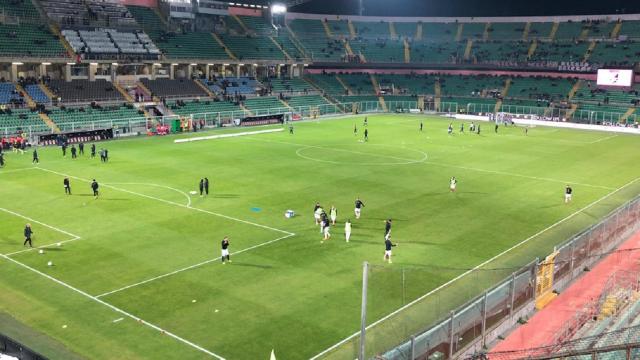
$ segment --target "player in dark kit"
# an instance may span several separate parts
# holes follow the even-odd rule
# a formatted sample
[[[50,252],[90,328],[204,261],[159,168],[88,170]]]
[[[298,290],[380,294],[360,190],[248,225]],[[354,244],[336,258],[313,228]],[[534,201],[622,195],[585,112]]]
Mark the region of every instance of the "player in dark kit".
[[[4,167],[5,164],[4,159],[4,153],[2,152],[0,152],[0,167]]]
[[[289,128],[289,134],[293,135],[294,134],[294,130],[293,125],[290,125]]]
[[[221,243],[221,256],[222,264],[225,264],[225,257],[228,262],[231,262],[228,248],[229,246],[229,240],[227,236],[225,236]]]
[[[464,133],[464,123],[462,123],[460,129],[460,133]]]
[[[358,131],[357,127],[358,126],[354,124],[354,136],[357,136]]]
[[[498,130],[499,126],[496,122],[495,127],[495,131],[494,129],[495,133],[498,133]]]
[[[423,123],[421,120],[420,125],[420,130],[422,133],[423,129]]]
[[[205,177],[204,180],[204,186],[205,194],[208,195],[209,195],[209,181],[207,177]]]
[[[355,202],[355,206],[354,211],[356,218],[357,219],[359,219],[361,214],[361,209],[366,206],[365,205],[358,197]]]
[[[109,160],[109,156],[108,149],[105,148],[103,151],[104,151],[105,162],[108,162]]]
[[[76,159],[77,157],[77,150],[75,146],[76,145],[72,145],[71,150],[72,159]]]
[[[91,158],[94,158],[96,154],[96,148],[95,144],[92,144],[91,147]]]
[[[201,196],[203,196],[204,188],[204,179],[200,179],[199,186],[200,197]]]
[[[79,154],[84,155],[84,144],[85,143],[81,142],[78,144]]]
[[[24,234],[25,240],[23,244],[23,246],[26,246],[27,242],[31,248],[32,247],[32,240],[31,238],[33,234],[33,232],[29,223],[27,223],[24,230]]]
[[[97,198],[99,195],[99,185],[95,179],[94,178],[91,184],[91,187],[93,191],[93,195],[97,200]]]
[[[388,261],[390,265],[392,262],[391,258],[392,252],[392,247],[394,247],[398,245],[393,243],[392,243],[390,239],[390,235],[385,238],[385,255],[384,253],[383,261],[389,260]]]
[[[366,127],[368,126],[368,121],[366,116],[364,119],[363,126]]]
[[[368,129],[365,129],[364,134],[364,140],[365,142],[368,141]]]
[[[63,181],[64,188],[65,192],[65,194],[70,195],[71,195],[70,181],[68,177],[65,177]]]
[[[38,149],[34,149],[33,154],[33,158],[32,163],[39,163],[39,158],[37,150]]]
[[[389,238],[390,238],[390,234],[392,223],[392,219],[389,219],[385,221],[385,240]]]
[[[66,151],[67,147],[66,143],[63,143],[61,147],[63,155],[63,157],[66,157]]]
[[[478,124],[477,129],[477,133],[479,136],[481,132],[480,128],[480,125]]]
[[[572,198],[572,189],[570,185],[567,185],[565,189],[565,204],[571,202]]]

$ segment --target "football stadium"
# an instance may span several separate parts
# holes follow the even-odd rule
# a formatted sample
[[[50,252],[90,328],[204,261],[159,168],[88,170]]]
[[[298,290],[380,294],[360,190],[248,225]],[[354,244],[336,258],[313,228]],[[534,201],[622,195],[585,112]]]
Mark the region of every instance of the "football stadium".
[[[211,0],[0,0],[0,359],[228,359],[393,360],[640,359],[640,74],[640,2],[449,0],[299,0],[230,2]]]

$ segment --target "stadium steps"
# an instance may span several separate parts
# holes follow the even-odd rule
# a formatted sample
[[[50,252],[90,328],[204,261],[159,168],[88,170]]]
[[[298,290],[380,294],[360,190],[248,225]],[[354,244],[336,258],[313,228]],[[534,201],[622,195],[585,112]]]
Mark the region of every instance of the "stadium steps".
[[[307,53],[305,48],[300,41],[295,33],[291,29],[287,23],[286,28],[294,45],[302,55],[306,58],[310,58]]]
[[[228,56],[232,59],[237,61],[238,59],[224,43],[220,37],[216,34],[215,33],[211,33],[212,36],[216,42],[218,42],[219,45],[222,46]]]
[[[616,39],[618,36],[620,32],[622,26],[622,22],[620,21],[618,21],[612,30],[610,36],[611,39]]]
[[[370,74],[370,80],[376,95],[379,96],[380,94],[380,87],[377,79],[375,76],[375,74]]]
[[[467,42],[465,49],[464,56],[464,60],[469,60],[471,56],[471,52],[473,47],[473,41],[472,39],[468,39]]]
[[[512,79],[511,78],[507,78],[505,82],[505,85],[502,90],[501,94],[502,98],[503,98],[507,97],[512,83]]]
[[[536,50],[538,45],[538,40],[536,39],[534,39],[531,43],[530,47],[529,47],[527,55],[528,59],[529,59],[532,57]]]
[[[293,61],[293,59],[285,50],[273,37],[274,36],[269,36],[269,38],[278,49],[284,54],[288,61]]]
[[[333,38],[333,35],[326,19],[323,19],[321,22],[323,26],[325,33],[328,38]]]
[[[353,39],[357,37],[357,34],[354,26],[352,21],[349,18],[348,23],[348,28],[351,39]]]
[[[252,111],[251,111],[246,107],[245,106],[245,105],[241,103],[240,105],[239,105],[242,110],[249,114],[249,116],[253,116],[254,115]]]
[[[39,116],[46,125],[55,133],[59,133],[61,132],[57,125],[55,123],[47,114],[43,113],[38,113]]]
[[[138,88],[142,90],[147,96],[151,97],[152,92],[141,82],[138,82],[137,84]],[[152,101],[154,102],[158,102],[158,98],[156,97],[152,97]]]
[[[346,50],[347,54],[353,56],[354,54],[354,53],[348,41],[345,39],[344,41],[343,39],[343,44]]]
[[[584,55],[583,60],[585,62],[587,62],[591,56],[593,52],[593,51],[597,45],[597,42],[594,40],[593,42],[592,40]]]
[[[36,103],[20,84],[15,84],[15,88],[23,97],[27,104],[29,108],[35,108],[37,104]]]
[[[397,32],[394,23],[390,21],[388,24],[390,36],[394,39],[398,38]]]
[[[531,27],[531,22],[527,22],[524,29],[522,36],[522,40],[527,42],[529,34]]]
[[[113,84],[117,91],[121,93],[125,100],[129,103],[134,103],[134,99],[130,96],[124,88],[116,82],[113,83]]]
[[[439,79],[437,79],[434,84],[434,91],[435,95],[434,102],[434,106],[436,111],[440,111],[441,103],[441,93],[442,93],[441,89],[441,85]]]
[[[582,80],[578,80],[573,86],[566,97],[570,100],[572,100],[575,95],[578,91],[582,85]]]
[[[463,24],[462,22],[458,24],[457,32],[455,37],[455,41],[457,42],[461,41],[462,36],[464,28],[464,22]]]
[[[202,90],[206,92],[209,97],[215,98],[216,96],[211,90],[200,81],[198,80],[195,81],[195,82],[197,86],[199,86]]]
[[[576,110],[577,110],[578,106],[577,104],[572,104],[570,110],[565,114],[565,118],[567,119],[571,119]]]
[[[423,24],[420,22],[417,23],[416,32],[416,40],[422,40],[423,38]]]
[[[250,30],[242,20],[238,16],[234,14],[230,14],[231,17],[236,21],[246,34],[250,33],[251,32]]]
[[[378,100],[384,112],[388,112],[388,108],[385,101],[384,97],[380,96],[378,96]]]
[[[49,99],[53,100],[58,98],[58,96],[51,91],[47,86],[42,83],[39,83],[38,85],[40,89],[44,92]]]
[[[411,53],[409,45],[407,40],[405,39],[403,40],[404,46],[404,62],[406,63],[410,63],[411,61]]]
[[[592,27],[588,26],[583,28],[579,36],[579,40],[585,40],[589,36],[590,28]],[[592,25],[591,21],[589,24]]]
[[[353,95],[353,92],[351,88],[337,75],[335,75],[336,80],[338,81],[347,92],[348,95]]]
[[[552,41],[554,40],[560,24],[559,22],[554,22],[549,35],[549,39]]]
[[[320,95],[327,103],[332,104],[336,104],[340,102],[332,98],[330,98],[325,94],[327,94],[325,90],[313,81],[313,79],[306,77],[304,80],[320,93]],[[341,106],[339,107],[344,114],[344,110]]]
[[[637,109],[633,107],[629,107],[625,113],[624,113],[620,119],[620,122],[626,122],[630,116],[634,114],[636,110]]]
[[[49,26],[52,33],[56,36],[57,36],[62,45],[63,45],[69,56],[75,60],[76,56],[75,52],[64,36],[61,33],[59,28],[57,24],[51,23]]]
[[[483,34],[483,41],[487,41],[489,39],[490,35],[491,23],[489,22],[488,21],[485,25],[484,31]]]
[[[277,99],[281,102],[281,104],[284,106],[290,110],[293,111],[295,110],[285,101],[281,99]]]

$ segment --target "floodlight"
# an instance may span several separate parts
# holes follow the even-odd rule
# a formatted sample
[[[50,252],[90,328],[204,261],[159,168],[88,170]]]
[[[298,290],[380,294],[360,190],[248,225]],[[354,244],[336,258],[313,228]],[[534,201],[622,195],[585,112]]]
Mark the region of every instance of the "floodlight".
[[[287,9],[285,5],[280,3],[276,3],[271,6],[271,13],[274,14],[283,14],[287,12]]]

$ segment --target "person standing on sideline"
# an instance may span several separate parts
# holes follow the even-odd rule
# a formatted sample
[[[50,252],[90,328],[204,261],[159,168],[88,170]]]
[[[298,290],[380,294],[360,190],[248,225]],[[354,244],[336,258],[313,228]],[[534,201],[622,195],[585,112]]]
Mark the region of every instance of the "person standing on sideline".
[[[351,223],[349,219],[345,222],[345,238],[346,242],[349,242],[351,234]]]
[[[229,246],[229,240],[228,236],[225,236],[222,241],[221,244],[221,256],[222,264],[225,264],[225,257],[228,262],[231,262],[228,248]]]
[[[99,153],[100,155],[101,162],[105,162],[105,160],[104,149],[101,149]]]
[[[95,179],[93,179],[91,185],[91,187],[93,191],[93,195],[95,199],[97,199],[99,195],[99,185]]]
[[[356,219],[360,219],[361,211],[362,208],[366,206],[365,205],[358,197],[355,202],[355,207],[354,211],[356,218]]]
[[[96,152],[96,148],[95,144],[91,144],[91,158],[95,158]]]
[[[105,148],[104,151],[105,162],[108,162],[109,158],[108,149]]]
[[[71,150],[72,159],[76,159],[77,157],[77,150],[75,146],[76,145],[72,145]]]
[[[388,259],[388,263],[391,264],[392,262],[391,258],[392,254],[392,247],[394,247],[398,245],[393,243],[392,243],[389,235],[385,240],[385,251],[383,259],[383,261],[387,261]]]
[[[480,124],[478,124],[477,129],[477,135],[480,135],[481,131],[480,126]]]
[[[80,142],[78,146],[79,152],[80,155],[84,155],[84,143],[82,142]]]
[[[37,163],[35,164],[39,163],[39,158],[38,153],[36,148],[34,148],[33,154],[33,158],[32,163]]]
[[[65,194],[70,195],[71,195],[70,181],[68,177],[65,177],[63,181],[64,188],[65,192]]]
[[[499,125],[497,122],[495,125],[495,130],[494,128],[495,133],[498,133]]]
[[[289,125],[289,134],[292,135],[294,134],[294,129],[293,125]]]
[[[66,157],[66,151],[67,147],[66,143],[63,143],[61,147],[63,155],[63,157]]]
[[[461,123],[460,131],[458,132],[463,133],[464,133],[464,123]]]
[[[204,179],[201,178],[199,184],[199,192],[201,197],[203,196],[204,188]]]
[[[32,247],[32,239],[33,231],[30,224],[28,223],[27,223],[24,230],[24,234],[25,240],[23,244],[23,246],[26,246],[27,242],[31,248]]]
[[[368,129],[365,129],[364,134],[364,141],[367,142],[369,138],[368,137]]]
[[[0,152],[0,167],[4,167],[5,164],[4,159],[4,153],[2,152]]]
[[[336,207],[332,205],[330,209],[330,218],[333,226],[334,225],[336,224],[337,215],[337,211]]]
[[[204,180],[204,186],[205,194],[208,195],[209,195],[209,181],[207,177],[205,177]]]
[[[363,126],[366,127],[368,126],[368,121],[366,116],[364,119]]]
[[[354,124],[354,136],[357,136],[358,131],[357,126],[358,125]]]
[[[421,119],[420,124],[420,132],[424,131],[423,130],[423,122]]]

